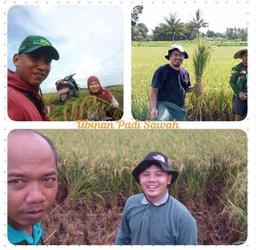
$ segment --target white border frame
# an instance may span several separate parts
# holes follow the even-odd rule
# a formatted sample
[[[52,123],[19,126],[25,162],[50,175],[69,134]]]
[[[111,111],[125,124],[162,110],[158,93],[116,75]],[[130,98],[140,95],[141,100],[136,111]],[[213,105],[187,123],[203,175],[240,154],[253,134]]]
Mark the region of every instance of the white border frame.
[[[76,4],[111,5],[119,5],[123,7],[124,15],[124,30],[123,34],[124,40],[124,115],[123,120],[127,122],[132,122],[131,109],[131,41],[130,31],[130,18],[131,8],[134,4],[167,3],[179,3],[177,2],[200,4],[217,3],[224,2],[228,5],[243,3],[248,6],[248,13],[249,21],[248,26],[249,68],[249,82],[255,83],[249,86],[248,115],[244,121],[238,122],[179,122],[180,129],[240,129],[246,132],[248,140],[248,237],[246,242],[242,245],[234,246],[213,245],[209,246],[202,245],[196,246],[175,246],[176,249],[217,249],[247,249],[254,250],[256,246],[255,238],[256,226],[256,198],[255,194],[256,188],[256,131],[256,114],[255,110],[256,104],[256,58],[256,4],[255,0],[225,0],[221,1],[199,0],[162,0],[147,0],[143,1],[133,0],[74,0],[12,0],[0,0],[0,73],[1,90],[0,93],[0,146],[0,160],[1,164],[0,173],[0,184],[2,188],[0,194],[0,198],[2,201],[0,209],[0,249],[12,249],[15,247],[9,243],[6,236],[7,226],[7,193],[6,172],[7,166],[6,143],[8,132],[13,129],[20,128],[45,129],[77,129],[76,122],[14,122],[10,121],[7,115],[7,19],[8,9],[14,5],[23,5],[40,4],[51,5],[55,4],[70,5]],[[61,246],[36,246],[36,248],[64,249],[68,248],[75,249],[87,248],[100,249],[118,249],[119,246]],[[159,249],[159,246],[137,246],[132,249],[152,249],[150,248]],[[18,249],[26,249],[33,246],[14,246]],[[123,249],[130,249],[132,246],[122,246]],[[163,246],[163,248],[173,248],[173,246]]]

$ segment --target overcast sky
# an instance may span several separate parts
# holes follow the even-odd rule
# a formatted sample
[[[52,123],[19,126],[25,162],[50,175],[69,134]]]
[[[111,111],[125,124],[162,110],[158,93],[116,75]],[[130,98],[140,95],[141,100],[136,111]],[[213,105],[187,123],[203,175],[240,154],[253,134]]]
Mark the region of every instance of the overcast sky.
[[[72,73],[77,73],[74,77],[80,87],[85,87],[87,78],[91,75],[97,75],[101,81],[103,86],[119,84],[123,84],[123,19],[122,10],[119,6],[103,5],[77,5],[57,6],[51,5],[33,6],[26,5],[22,6],[15,6],[10,9],[8,13],[8,67],[13,70],[12,55],[16,53],[21,42],[27,35],[41,35],[47,38],[59,52],[60,56],[59,61],[52,60],[52,69],[48,77],[41,86],[44,93],[55,91],[55,82],[60,79]]]
[[[215,32],[225,32],[227,27],[238,27],[243,28],[247,27],[248,18],[249,4],[237,3],[232,4],[222,3],[219,0],[218,3],[209,3],[205,4],[201,3],[200,5],[186,3],[185,5],[183,1],[176,1],[174,5],[170,0],[170,3],[152,3],[148,4],[144,3],[144,7],[143,12],[139,17],[139,21],[146,24],[150,31],[156,27],[159,23],[164,22],[164,17],[168,17],[170,13],[176,13],[181,22],[188,22],[195,18],[195,13],[197,9],[200,9],[204,20],[209,23],[209,27],[200,30],[204,32],[209,29]]]

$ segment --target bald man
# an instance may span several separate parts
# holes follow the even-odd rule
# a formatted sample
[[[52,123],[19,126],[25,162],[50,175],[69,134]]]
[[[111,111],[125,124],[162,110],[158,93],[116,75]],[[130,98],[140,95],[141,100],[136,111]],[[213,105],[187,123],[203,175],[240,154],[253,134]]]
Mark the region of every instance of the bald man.
[[[43,231],[40,222],[46,214],[51,205],[55,202],[56,195],[58,187],[57,160],[57,156],[55,148],[53,144],[48,138],[41,134],[32,130],[14,130],[9,133],[8,140],[8,239],[12,244],[19,245],[37,245],[42,244]]]

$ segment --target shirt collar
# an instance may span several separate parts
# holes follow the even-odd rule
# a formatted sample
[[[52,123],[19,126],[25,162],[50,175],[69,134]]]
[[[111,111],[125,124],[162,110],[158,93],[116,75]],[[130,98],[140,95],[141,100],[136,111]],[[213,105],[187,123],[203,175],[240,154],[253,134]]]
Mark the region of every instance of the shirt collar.
[[[31,237],[27,232],[26,232],[22,230],[18,230],[9,224],[8,225],[8,239],[10,243],[14,244],[18,244],[20,242],[25,241],[29,244],[27,245],[37,245],[44,233],[43,229],[39,223],[32,225],[32,231],[33,233]]]
[[[152,205],[159,206],[165,204],[169,198],[169,194],[167,190],[165,194],[159,201],[152,203],[146,198],[145,193],[144,195],[141,202],[143,205],[154,204]]]

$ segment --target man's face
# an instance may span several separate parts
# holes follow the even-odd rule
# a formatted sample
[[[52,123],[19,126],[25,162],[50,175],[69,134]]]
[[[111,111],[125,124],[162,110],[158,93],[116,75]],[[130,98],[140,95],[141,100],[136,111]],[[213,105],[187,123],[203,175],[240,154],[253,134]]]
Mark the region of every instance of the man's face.
[[[160,200],[165,194],[167,190],[167,184],[171,184],[171,180],[172,176],[161,169],[158,166],[152,165],[150,167],[145,170],[139,175],[139,179],[141,187],[143,191],[147,197],[151,202],[156,202]]]
[[[244,54],[243,52],[242,59],[242,63],[247,66],[248,65],[247,62],[248,64],[248,59],[247,52],[245,52]]]
[[[172,51],[171,51],[169,55],[169,59],[171,64],[172,65],[176,67],[182,66],[181,65],[183,61],[184,57],[183,53],[182,53],[178,50],[174,50]]]
[[[39,86],[47,77],[50,71],[51,67],[51,60],[52,60],[49,55],[44,52],[44,51],[39,49],[34,52],[30,54],[15,54],[13,58],[13,62],[16,67],[16,69],[15,73],[18,77],[19,78],[26,83],[33,86]]]
[[[96,81],[91,81],[89,84],[89,88],[91,92],[95,94],[99,92],[98,91],[100,90],[100,84]]]
[[[58,187],[57,172],[54,156],[49,144],[43,138],[36,134],[17,134],[9,137],[8,140],[8,223],[15,227],[17,229],[26,231],[31,234],[32,225],[40,221],[45,215],[50,206],[52,205],[55,200]]]

